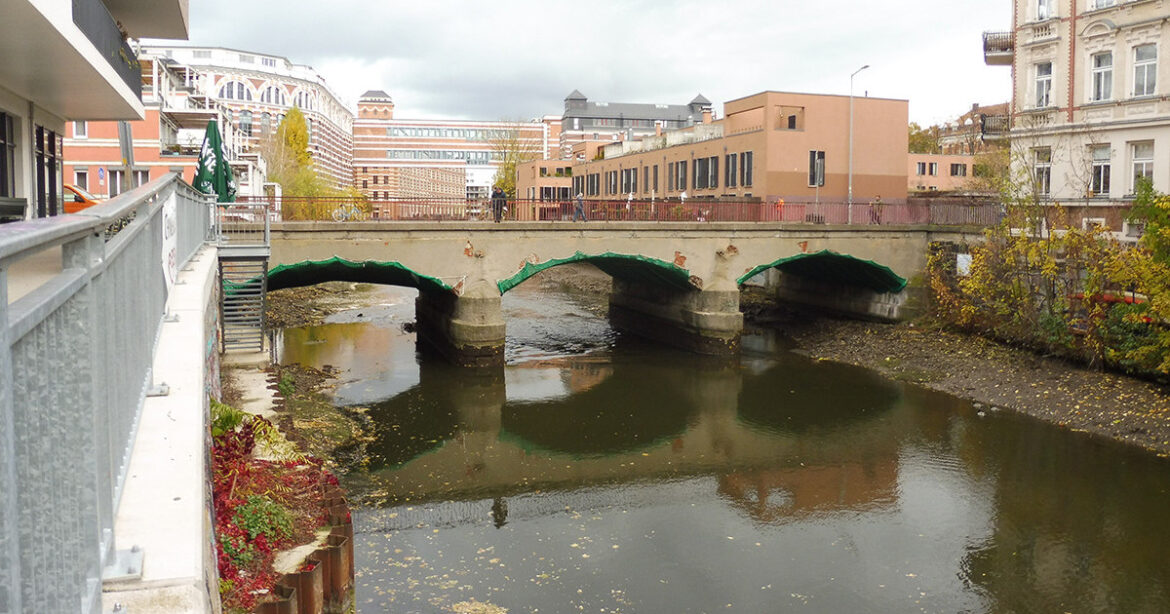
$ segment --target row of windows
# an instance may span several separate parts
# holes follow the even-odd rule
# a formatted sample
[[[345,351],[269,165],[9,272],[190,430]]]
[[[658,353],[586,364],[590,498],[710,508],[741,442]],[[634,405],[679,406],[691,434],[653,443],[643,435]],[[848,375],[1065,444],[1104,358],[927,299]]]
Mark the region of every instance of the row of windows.
[[[1041,21],[1057,17],[1059,13],[1056,0],[1032,0],[1031,6],[1034,20]],[[1088,10],[1098,10],[1115,6],[1119,4],[1140,1],[1138,0],[1089,0],[1087,7]]]
[[[517,137],[517,130],[508,129],[445,128],[431,127],[410,127],[392,126],[387,129],[387,136],[396,137],[446,138],[479,141],[496,141],[513,139]],[[527,140],[535,141],[537,137],[533,136]]]
[[[222,99],[245,101],[254,101],[254,89],[242,81],[233,80],[222,84],[218,92],[218,97]],[[288,100],[283,87],[275,85],[269,85],[260,90],[256,90],[260,102],[288,107]],[[293,96],[294,106],[308,110],[316,110],[318,97],[317,93],[298,90]]]
[[[688,126],[690,122],[683,120],[660,120],[613,118],[588,118],[572,117],[572,130],[578,130],[601,127],[616,128],[632,127],[637,128],[653,128],[660,123],[664,129],[676,129]]]
[[[495,160],[501,160],[504,152],[469,151],[457,150],[387,150],[387,158],[406,160],[461,160],[473,163],[488,163]]]
[[[689,185],[698,190],[715,189],[719,187],[720,169],[720,160],[717,155],[695,159],[692,165],[688,160],[666,163],[666,191],[686,191]],[[728,188],[740,186],[749,187],[753,185],[754,152],[748,151],[723,155],[723,183]],[[638,168],[629,168],[604,172],[605,195],[625,195],[638,192]],[[601,196],[602,177],[600,173],[593,173],[582,177],[575,177],[573,181],[573,191],[583,193],[588,196]],[[642,167],[642,193],[657,193],[659,188],[659,165]],[[823,163],[823,151],[819,157]]]
[[[1112,187],[1112,149],[1110,145],[1092,145],[1088,150],[1089,166],[1089,175],[1087,188],[1089,197],[1099,196],[1104,197],[1110,194]],[[1131,174],[1128,188],[1131,194],[1135,192],[1139,178],[1146,178],[1152,180],[1154,164],[1154,143],[1149,141],[1131,143],[1127,146],[1131,163]],[[1033,166],[1033,178],[1036,193],[1041,196],[1051,195],[1052,152],[1051,148],[1037,148],[1032,150]]]
[[[1151,96],[1157,94],[1157,48],[1155,44],[1144,44],[1132,48],[1132,79],[1128,93],[1133,97]],[[1115,72],[1114,55],[1112,50],[1091,55],[1089,102],[1114,100],[1115,96],[1114,77]],[[1053,62],[1047,61],[1034,64],[1034,102],[1036,108],[1045,108],[1053,105],[1052,93],[1053,85]]]
[[[921,176],[938,176],[939,172],[939,166],[937,162],[916,162],[916,175]],[[949,170],[950,177],[963,177],[967,176],[968,170],[968,165],[963,163],[951,163]]]

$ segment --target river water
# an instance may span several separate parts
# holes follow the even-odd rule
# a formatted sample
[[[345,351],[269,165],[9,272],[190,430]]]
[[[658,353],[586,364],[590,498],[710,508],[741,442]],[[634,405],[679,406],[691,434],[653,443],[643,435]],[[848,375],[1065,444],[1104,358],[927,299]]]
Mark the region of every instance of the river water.
[[[413,291],[379,288],[380,305],[338,314],[322,326],[283,331],[282,360],[341,369],[334,403],[369,419],[364,438],[347,447],[368,459],[341,479],[361,504],[354,509],[357,612],[737,613],[792,612],[1170,612],[1170,463],[1113,444],[883,378],[864,370],[803,358],[767,334],[747,334],[741,358],[732,361],[707,359],[640,342],[610,329],[601,304],[527,283],[504,296],[508,328],[507,367],[486,373],[456,369],[416,352],[414,335],[402,329],[413,317]]]

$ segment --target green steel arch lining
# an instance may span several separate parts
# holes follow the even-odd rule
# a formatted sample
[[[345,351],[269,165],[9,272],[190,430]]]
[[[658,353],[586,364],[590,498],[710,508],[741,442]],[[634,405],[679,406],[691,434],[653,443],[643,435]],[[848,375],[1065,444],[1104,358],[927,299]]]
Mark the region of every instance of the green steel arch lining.
[[[564,264],[576,262],[589,262],[612,277],[627,281],[666,286],[682,290],[695,290],[690,281],[689,271],[669,262],[646,256],[621,254],[610,252],[594,255],[589,255],[578,251],[572,256],[535,263],[527,263],[514,276],[496,282],[502,295],[535,274],[547,269]]]
[[[397,261],[387,262],[371,261],[353,262],[335,256],[327,260],[315,261],[304,261],[296,263],[279,265],[268,272],[268,289],[273,290],[310,285],[327,281],[342,281],[374,283],[417,288],[425,292],[450,292],[454,288],[438,278],[417,273]]]
[[[909,281],[896,274],[888,267],[874,262],[827,250],[816,252],[798,254],[756,267],[737,279],[738,285],[770,268],[778,268],[782,271],[803,277],[838,281],[844,284],[866,288],[880,293],[894,293],[902,291]]]

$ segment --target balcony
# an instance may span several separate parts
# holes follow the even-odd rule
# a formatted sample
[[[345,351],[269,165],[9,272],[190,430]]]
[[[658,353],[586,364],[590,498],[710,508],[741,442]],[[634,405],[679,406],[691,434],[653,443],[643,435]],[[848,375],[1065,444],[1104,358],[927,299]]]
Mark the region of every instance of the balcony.
[[[1010,32],[985,32],[983,35],[983,42],[985,61],[986,65],[1012,65],[1014,57],[1014,33]]]
[[[984,115],[981,119],[981,133],[985,140],[992,140],[1006,137],[1010,130],[1010,115]]]

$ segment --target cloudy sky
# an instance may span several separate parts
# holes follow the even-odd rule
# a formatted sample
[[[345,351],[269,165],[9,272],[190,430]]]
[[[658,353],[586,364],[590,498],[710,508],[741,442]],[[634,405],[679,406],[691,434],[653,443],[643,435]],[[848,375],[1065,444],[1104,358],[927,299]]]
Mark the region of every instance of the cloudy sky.
[[[723,101],[766,90],[848,94],[850,73],[867,63],[870,67],[855,78],[855,94],[909,99],[911,121],[934,123],[961,115],[975,102],[992,105],[1010,97],[1010,68],[983,65],[981,32],[1011,28],[1009,0],[823,0],[808,2],[785,0],[579,0],[572,2],[557,0],[195,0],[190,3],[190,45],[222,46],[285,56],[294,62],[313,66],[351,107],[366,89],[383,89],[392,95],[400,118],[522,119],[562,113],[564,96],[577,88],[593,101],[687,103],[699,92],[715,103],[720,116]]]

